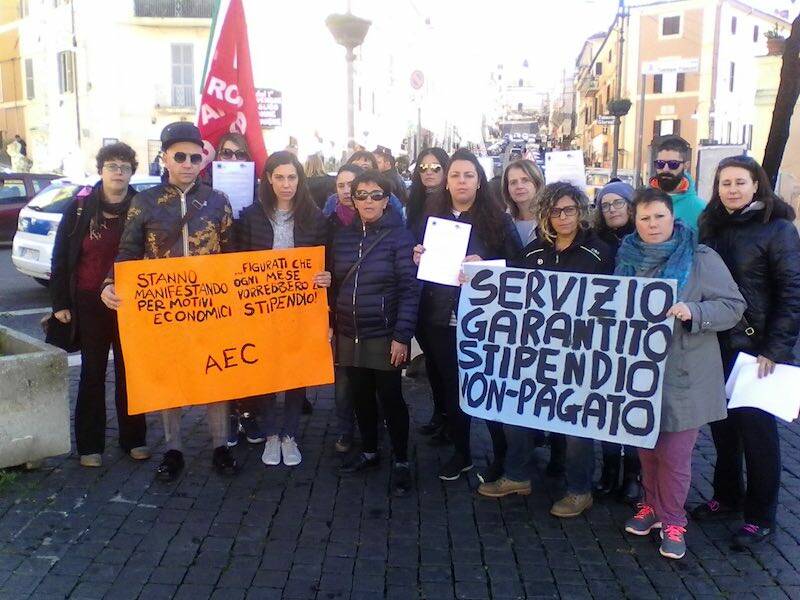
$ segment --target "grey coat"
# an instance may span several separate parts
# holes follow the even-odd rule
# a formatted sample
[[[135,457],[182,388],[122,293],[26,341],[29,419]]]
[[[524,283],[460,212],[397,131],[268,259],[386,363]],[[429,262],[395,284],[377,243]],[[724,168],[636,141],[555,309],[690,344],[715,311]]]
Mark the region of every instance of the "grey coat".
[[[690,276],[679,296],[679,301],[686,303],[692,314],[691,322],[676,321],[671,348],[666,362],[662,398],[661,431],[676,432],[692,429],[726,418],[726,399],[724,391],[724,379],[717,332],[728,330],[739,322],[747,305],[721,257],[707,246],[699,245],[696,251]]]

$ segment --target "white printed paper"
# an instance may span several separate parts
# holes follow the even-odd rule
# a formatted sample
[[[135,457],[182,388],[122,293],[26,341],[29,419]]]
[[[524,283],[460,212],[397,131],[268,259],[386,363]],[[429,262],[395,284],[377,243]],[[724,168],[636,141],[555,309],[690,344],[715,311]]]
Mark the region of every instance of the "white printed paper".
[[[571,150],[569,151],[559,151],[546,153],[545,158],[545,174],[548,183],[561,181],[570,183],[585,191],[587,190],[585,164],[582,150]]]
[[[758,366],[756,357],[740,352],[726,386],[726,392],[730,389],[728,408],[751,407],[761,409],[787,422],[797,419],[800,411],[800,367],[781,364],[776,365],[774,373],[763,378],[758,379]]]
[[[471,224],[433,217],[429,217],[426,226],[423,243],[425,251],[421,256],[417,275],[418,279],[451,286],[458,286],[462,263],[466,255],[471,229]]]
[[[214,189],[224,192],[229,198],[234,218],[239,218],[241,210],[253,203],[254,197],[255,170],[253,162],[229,161],[216,161],[212,163],[213,183]]]

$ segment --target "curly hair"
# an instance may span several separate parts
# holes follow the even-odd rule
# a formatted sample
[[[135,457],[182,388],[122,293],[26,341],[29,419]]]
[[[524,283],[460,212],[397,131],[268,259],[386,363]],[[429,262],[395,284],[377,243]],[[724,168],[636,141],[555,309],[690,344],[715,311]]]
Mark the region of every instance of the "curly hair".
[[[118,160],[122,162],[126,162],[130,164],[132,168],[132,172],[136,172],[138,165],[135,152],[128,144],[121,142],[117,142],[112,144],[106,145],[101,147],[96,156],[96,165],[98,174],[102,174],[103,165],[108,161],[113,160]]]
[[[548,242],[553,243],[557,236],[552,226],[551,219],[551,212],[559,200],[565,196],[574,200],[579,209],[579,228],[588,229],[589,203],[586,194],[579,188],[567,182],[556,182],[547,185],[540,196],[536,216],[541,232]]]

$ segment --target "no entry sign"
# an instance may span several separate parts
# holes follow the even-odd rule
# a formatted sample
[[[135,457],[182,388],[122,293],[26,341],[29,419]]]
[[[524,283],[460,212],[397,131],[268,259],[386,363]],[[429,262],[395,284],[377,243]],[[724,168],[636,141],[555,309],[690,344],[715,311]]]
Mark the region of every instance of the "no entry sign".
[[[421,89],[424,84],[424,75],[421,70],[416,70],[412,72],[410,79],[411,87],[415,90]]]

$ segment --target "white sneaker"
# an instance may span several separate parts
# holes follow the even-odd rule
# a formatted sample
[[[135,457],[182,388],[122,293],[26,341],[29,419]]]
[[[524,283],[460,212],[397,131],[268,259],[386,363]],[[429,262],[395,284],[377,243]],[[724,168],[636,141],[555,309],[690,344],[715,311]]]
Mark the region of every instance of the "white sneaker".
[[[262,456],[262,462],[266,465],[278,465],[281,461],[281,446],[279,438],[276,434],[267,438]]]
[[[297,444],[294,438],[286,436],[281,440],[281,448],[283,459],[283,463],[287,466],[295,466],[301,463],[302,457]]]

